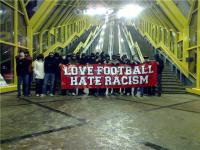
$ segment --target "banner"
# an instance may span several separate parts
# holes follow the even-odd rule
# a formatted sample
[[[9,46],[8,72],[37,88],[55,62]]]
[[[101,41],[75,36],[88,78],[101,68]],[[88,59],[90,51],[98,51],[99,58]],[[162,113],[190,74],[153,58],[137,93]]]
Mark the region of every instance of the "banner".
[[[157,83],[157,63],[154,61],[150,62],[149,62],[137,65],[127,65],[121,64],[117,65],[105,64],[106,65],[101,64],[75,65],[72,64],[68,65],[61,65],[61,85],[62,89],[84,88],[125,88],[138,87],[155,86]]]

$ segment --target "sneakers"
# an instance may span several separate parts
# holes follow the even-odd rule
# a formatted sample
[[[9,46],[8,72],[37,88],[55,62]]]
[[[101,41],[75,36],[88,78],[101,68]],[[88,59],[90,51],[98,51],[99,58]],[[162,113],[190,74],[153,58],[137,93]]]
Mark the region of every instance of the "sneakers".
[[[46,95],[42,94],[41,93],[40,97],[44,97]]]
[[[55,95],[51,94],[50,94],[51,97]]]

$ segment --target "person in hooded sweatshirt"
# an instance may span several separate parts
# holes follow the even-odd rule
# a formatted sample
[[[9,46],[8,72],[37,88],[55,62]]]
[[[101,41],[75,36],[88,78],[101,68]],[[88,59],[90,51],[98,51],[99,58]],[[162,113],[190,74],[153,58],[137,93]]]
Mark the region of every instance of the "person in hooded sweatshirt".
[[[61,64],[64,65],[65,65],[69,64],[69,60],[67,56],[65,55],[63,55],[61,60]],[[62,95],[64,96],[68,94],[67,91],[68,93],[68,89],[62,89],[61,92]]]
[[[125,88],[124,93],[124,95],[128,95],[126,96],[132,95],[132,88]],[[126,65],[131,65],[131,62],[127,57],[124,62],[125,62]]]
[[[118,66],[120,64],[120,60],[119,55],[113,55],[112,58],[112,65],[114,66]],[[120,95],[120,88],[113,88],[113,93],[112,94],[117,96]]]
[[[82,53],[78,60],[78,63],[81,65],[86,65],[87,64],[87,60],[86,55],[85,53]],[[85,93],[84,92],[84,88],[79,88],[78,91],[78,95],[84,95]]]
[[[55,77],[53,91],[54,96],[57,90],[58,92],[58,84],[60,81],[60,69],[59,65],[60,65],[62,59],[60,55],[58,55],[60,54],[56,52],[54,55],[55,65]]]
[[[16,69],[18,80],[17,88],[18,92],[17,98],[18,97],[22,96],[21,95],[21,85],[23,85],[23,95],[25,96],[29,96],[28,85],[29,87],[29,66],[32,61],[31,59],[31,61],[25,57],[25,55],[23,51],[21,51],[17,57],[16,55]]]
[[[71,57],[67,58],[69,59],[69,64],[74,65],[76,65],[78,62],[75,54],[72,54]],[[75,96],[76,94],[76,89],[69,89],[68,92],[69,90],[69,95]]]
[[[44,68],[45,74],[43,88],[43,94],[40,96],[43,96],[47,94],[47,87],[49,81],[50,83],[50,96],[54,96],[53,93],[54,84],[55,80],[56,62],[54,58],[54,53],[52,52],[50,52],[48,56],[45,59],[44,64]]]
[[[157,68],[157,88],[158,96],[161,96],[162,90],[162,73],[164,68],[164,64],[163,60],[159,57],[159,54],[156,54],[154,57],[158,65]]]
[[[89,64],[96,64],[96,57],[94,53],[91,53],[89,60]],[[97,94],[97,89],[91,88],[89,88],[89,95],[91,95],[96,96]]]
[[[35,90],[36,96],[41,96],[42,94],[42,89],[45,72],[44,74],[44,56],[43,54],[39,54],[35,62],[34,63],[33,67],[33,71],[35,75],[36,84],[36,88]]]
[[[24,52],[26,61],[28,62],[29,66],[29,75],[28,88],[28,96],[32,95],[31,94],[31,85],[33,77],[33,73],[32,62],[32,56],[31,58],[30,54],[28,50]]]
[[[106,63],[107,64],[112,64],[112,62],[110,58],[110,55],[108,54],[105,55]],[[108,88],[107,90],[108,96],[111,96],[112,92],[112,88]]]

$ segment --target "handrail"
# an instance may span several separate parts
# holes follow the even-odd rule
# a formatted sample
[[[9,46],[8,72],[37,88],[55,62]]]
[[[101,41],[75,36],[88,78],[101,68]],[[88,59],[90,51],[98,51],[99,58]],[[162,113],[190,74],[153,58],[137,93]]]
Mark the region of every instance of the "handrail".
[[[87,39],[84,43],[81,41],[74,51],[73,53],[75,53],[75,54],[79,52],[81,48],[85,48],[88,44],[89,42],[92,38],[93,37],[94,37],[98,30],[99,30],[100,26],[97,26],[94,32],[90,32],[90,33]]]
[[[129,32],[125,26],[123,32],[124,32],[126,37],[127,37],[128,44],[131,44],[128,46],[130,46],[135,49],[138,55],[140,62],[144,63],[142,62],[144,62],[144,58],[142,54],[139,46],[137,42],[133,42],[133,41],[130,31]]]
[[[136,48],[138,55],[141,61],[142,64],[144,62],[144,58],[142,54],[139,46],[137,42],[134,43],[136,44],[134,44]]]
[[[99,29],[97,33],[96,31],[96,35],[95,33],[93,39],[89,42],[87,44],[84,48],[83,53],[85,53],[93,42],[100,33],[102,29],[103,28],[99,26]]]
[[[140,29],[141,28],[137,28],[140,33],[142,36],[146,36],[152,45],[156,48],[161,48],[165,53],[166,54],[171,58],[169,59],[173,59],[172,60],[181,71],[186,77],[189,77],[189,73],[187,68],[183,65],[181,63],[178,59],[178,57],[177,59],[166,45],[165,47],[165,44],[161,41],[160,43],[156,44],[149,34],[147,32],[143,33]]]
[[[85,31],[85,30],[90,28],[92,25],[91,25],[87,26],[87,27],[82,29],[80,32],[76,32],[71,35],[68,39],[68,40],[63,43],[59,42],[58,42],[51,46],[48,50],[43,53],[44,56],[46,56],[51,52],[55,50],[55,49],[61,47],[59,48],[64,48],[76,37],[80,37],[80,35],[82,35]]]

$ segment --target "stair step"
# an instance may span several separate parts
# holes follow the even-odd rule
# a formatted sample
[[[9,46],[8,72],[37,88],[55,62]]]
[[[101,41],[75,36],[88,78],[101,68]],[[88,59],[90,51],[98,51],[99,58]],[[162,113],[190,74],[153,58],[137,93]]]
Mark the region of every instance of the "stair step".
[[[174,75],[174,73],[170,71],[163,71],[162,74],[167,74],[168,75],[169,74]]]
[[[172,79],[176,79],[176,77],[172,76],[163,76],[162,79],[168,79],[168,80]]]
[[[162,91],[169,92],[176,92],[174,91],[178,92],[176,91],[181,92],[186,92],[186,90],[184,89],[173,89],[173,90],[168,88],[168,89],[163,88]]]
[[[171,80],[166,79],[162,79],[162,82],[170,82],[168,83],[172,82],[181,83],[181,82],[175,79],[169,79]]]
[[[163,84],[162,83],[162,87],[165,88],[181,88],[185,89],[185,87],[183,86],[177,85],[173,85],[167,84],[169,85]]]
[[[167,94],[186,94],[188,92],[184,91],[186,92],[177,92],[179,91],[171,92],[167,92],[163,91],[162,93]]]
[[[180,83],[172,82],[162,82],[162,85],[165,86],[184,86]]]

